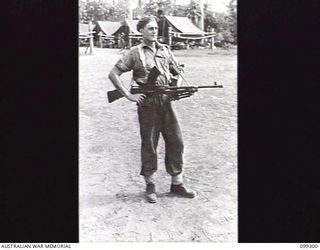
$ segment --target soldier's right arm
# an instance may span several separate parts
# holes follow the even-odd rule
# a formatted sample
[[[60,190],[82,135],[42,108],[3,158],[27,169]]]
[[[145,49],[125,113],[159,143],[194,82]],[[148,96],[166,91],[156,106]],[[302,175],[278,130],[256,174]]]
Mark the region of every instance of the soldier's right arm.
[[[116,88],[130,101],[138,103],[139,105],[143,103],[145,96],[144,94],[131,94],[129,90],[125,87],[121,80],[120,75],[125,72],[131,71],[133,69],[134,63],[133,52],[131,49],[123,58],[118,61],[109,74],[109,78]]]

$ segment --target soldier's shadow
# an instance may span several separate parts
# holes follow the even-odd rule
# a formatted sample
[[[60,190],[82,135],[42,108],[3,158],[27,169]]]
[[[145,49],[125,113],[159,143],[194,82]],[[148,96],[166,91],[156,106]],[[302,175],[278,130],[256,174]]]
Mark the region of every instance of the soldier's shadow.
[[[128,193],[122,192],[124,193],[117,193],[116,196],[117,199],[122,201],[125,202],[137,203],[138,202],[146,202],[147,204],[146,197],[146,193],[143,191],[135,193]],[[169,197],[173,196],[168,192],[157,192],[157,196],[159,199]]]
[[[138,203],[148,203],[146,200],[146,195],[144,191],[132,193],[128,192],[122,192],[124,191],[120,192],[119,192],[112,195],[108,194],[109,195],[90,195],[80,198],[80,208],[92,208],[102,206],[109,206],[114,204],[115,205],[121,203],[133,204]],[[173,197],[171,196],[173,195],[168,192],[157,192],[157,195],[158,199],[164,199],[168,197]]]

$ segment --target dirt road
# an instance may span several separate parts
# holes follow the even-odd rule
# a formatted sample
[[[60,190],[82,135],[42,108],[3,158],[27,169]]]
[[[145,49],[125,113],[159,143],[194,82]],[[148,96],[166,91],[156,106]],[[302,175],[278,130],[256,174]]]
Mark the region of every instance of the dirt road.
[[[144,198],[145,180],[139,175],[140,167],[140,146],[139,127],[135,105],[124,98],[108,105],[105,91],[114,89],[107,76],[111,68],[121,55],[118,49],[95,49],[94,55],[85,55],[80,47],[79,68],[80,169],[80,242],[145,241],[185,242],[193,241],[208,242],[237,242],[237,90],[236,71],[237,67],[236,54],[219,50],[213,51],[203,50],[173,51],[178,59],[186,64],[186,78],[195,85],[209,85],[216,81],[224,85],[224,89],[199,90],[193,97],[184,99],[173,104],[177,114],[183,134],[185,146],[184,160],[185,164],[185,184],[195,190],[198,195],[194,200],[172,197],[168,193],[171,180],[164,167],[164,146],[162,138],[159,143],[159,168],[155,176],[159,200],[158,204],[148,204]],[[126,74],[123,78],[127,83],[131,79],[130,74]]]

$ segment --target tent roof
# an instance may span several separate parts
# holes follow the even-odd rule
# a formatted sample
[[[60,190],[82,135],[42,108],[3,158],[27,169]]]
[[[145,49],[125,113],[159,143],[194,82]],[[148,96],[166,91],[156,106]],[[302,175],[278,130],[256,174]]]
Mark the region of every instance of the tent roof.
[[[97,26],[99,26],[102,32],[106,35],[112,35],[121,27],[121,23],[119,22],[103,21],[97,21]]]
[[[205,32],[200,29],[191,22],[191,20],[186,17],[167,16],[164,17],[168,20],[168,21],[175,29],[184,34],[205,34]]]
[[[130,31],[135,35],[142,35],[137,29],[137,22],[138,24],[139,20],[133,20],[125,19],[125,26],[128,26]]]

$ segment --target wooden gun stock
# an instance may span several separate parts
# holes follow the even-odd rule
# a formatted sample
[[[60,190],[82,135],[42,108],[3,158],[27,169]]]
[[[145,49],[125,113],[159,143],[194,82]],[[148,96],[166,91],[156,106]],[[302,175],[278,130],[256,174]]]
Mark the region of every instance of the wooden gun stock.
[[[116,89],[112,91],[108,91],[107,94],[108,98],[108,102],[111,103],[123,97],[124,97],[121,92]]]

